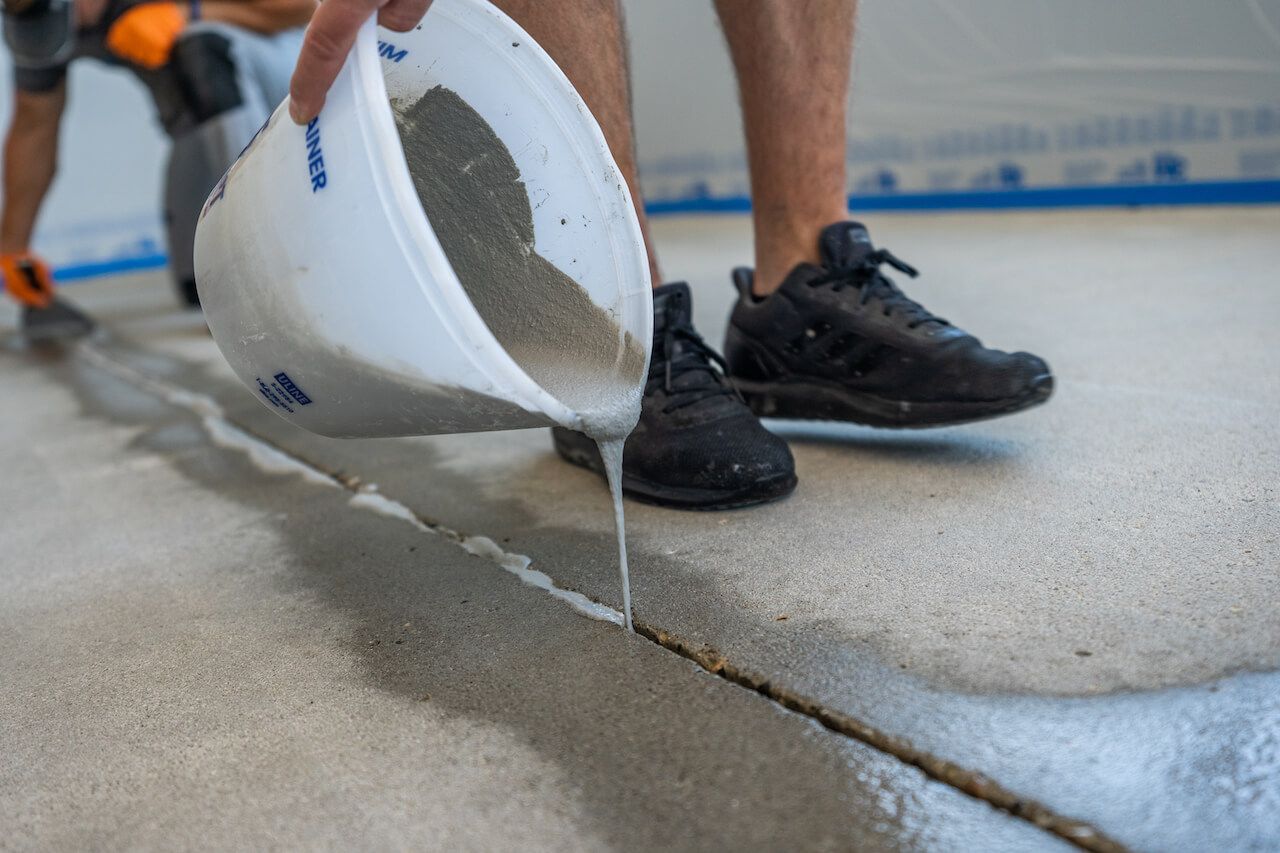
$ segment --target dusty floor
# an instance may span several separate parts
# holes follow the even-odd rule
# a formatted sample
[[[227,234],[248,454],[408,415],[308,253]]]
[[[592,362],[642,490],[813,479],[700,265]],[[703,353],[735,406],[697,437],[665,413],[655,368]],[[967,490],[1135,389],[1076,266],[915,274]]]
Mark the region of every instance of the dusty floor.
[[[793,442],[802,485],[784,504],[715,516],[628,505],[636,610],[647,639],[589,620],[430,527],[490,538],[567,588],[617,606],[611,523],[602,483],[555,458],[545,431],[343,443],[294,432],[234,382],[197,316],[179,312],[161,275],[79,284],[67,293],[104,319],[107,332],[91,345],[35,354],[13,343],[13,311],[0,314],[0,519],[0,755],[0,834],[14,847],[411,845],[483,847],[1032,849],[1066,844],[1034,821],[1092,844],[1161,849],[1280,849],[1280,371],[1276,371],[1280,210],[1220,210],[872,217],[873,237],[924,271],[908,292],[996,346],[1037,350],[1056,368],[1059,391],[1047,407],[1011,418],[955,429],[895,434],[849,426],[773,424]],[[750,261],[749,229],[738,217],[658,222],[668,274],[692,280],[702,332],[718,341],[731,295],[728,267]],[[427,528],[351,504],[356,479],[411,509]],[[736,679],[715,677],[677,651]]]

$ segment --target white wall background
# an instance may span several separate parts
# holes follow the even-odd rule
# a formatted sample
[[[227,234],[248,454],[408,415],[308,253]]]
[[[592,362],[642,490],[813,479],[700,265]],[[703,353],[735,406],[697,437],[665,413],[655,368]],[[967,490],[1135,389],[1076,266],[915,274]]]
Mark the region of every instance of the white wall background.
[[[1022,187],[1047,187],[1280,179],[1280,0],[863,0],[859,19],[850,125],[851,192],[902,195]],[[680,0],[629,0],[641,158],[649,200],[747,195],[732,73],[709,3]]]
[[[1028,188],[1168,186],[1194,190],[1242,180],[1280,199],[1280,0],[862,0],[850,125],[851,189],[870,204],[929,205],[948,193],[983,191],[1015,185]],[[710,3],[703,0],[625,0],[631,31],[639,147],[647,194],[662,207],[693,210],[711,200],[748,194],[733,76]],[[84,61],[72,68],[70,106],[62,134],[60,176],[39,224],[36,246],[60,267],[163,252],[158,206],[165,141],[155,125],[148,97],[128,74]],[[0,111],[7,126],[10,105],[9,62],[0,62]]]

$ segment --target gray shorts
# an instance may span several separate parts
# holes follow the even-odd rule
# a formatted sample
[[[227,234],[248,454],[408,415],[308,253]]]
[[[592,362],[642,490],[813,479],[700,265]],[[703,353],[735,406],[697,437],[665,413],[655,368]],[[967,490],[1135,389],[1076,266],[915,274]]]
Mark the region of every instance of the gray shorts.
[[[300,27],[269,36],[218,23],[198,23],[188,28],[176,46],[168,75],[157,85],[149,85],[163,125],[173,141],[166,173],[164,206],[171,271],[180,285],[194,278],[193,246],[196,221],[207,194],[278,105],[285,98],[304,32]]]
[[[210,87],[233,86],[245,108],[265,118],[288,93],[289,82],[303,38],[304,28],[296,28],[268,36],[230,25],[212,22],[197,22],[186,29],[175,46],[172,66],[182,66],[184,57],[192,57],[190,71],[175,67],[163,69],[161,74],[141,77],[155,100],[161,122],[167,132],[175,137],[207,118],[198,103],[200,92],[194,92],[192,83],[207,82]],[[210,42],[209,36],[226,45],[232,80],[199,81],[211,71],[218,71],[217,77],[226,76],[223,62],[214,62],[212,68],[202,67],[210,61],[200,57],[210,49],[193,49],[193,45]]]

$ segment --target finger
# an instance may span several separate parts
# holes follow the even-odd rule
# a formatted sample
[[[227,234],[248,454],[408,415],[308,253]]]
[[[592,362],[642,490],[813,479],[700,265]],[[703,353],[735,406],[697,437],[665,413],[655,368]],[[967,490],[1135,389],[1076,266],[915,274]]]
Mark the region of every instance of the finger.
[[[394,31],[403,32],[410,31],[419,24],[431,5],[432,0],[391,0],[378,12],[378,23],[383,26]]]
[[[307,29],[290,86],[290,116],[297,123],[302,124],[314,118],[324,105],[325,96],[339,73],[354,42],[360,27],[385,0],[326,0],[317,9]]]

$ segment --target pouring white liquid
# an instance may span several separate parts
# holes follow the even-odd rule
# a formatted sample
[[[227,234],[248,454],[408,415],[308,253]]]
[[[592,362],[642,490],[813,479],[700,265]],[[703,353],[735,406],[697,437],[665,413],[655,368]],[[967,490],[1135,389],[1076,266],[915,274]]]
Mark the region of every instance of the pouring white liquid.
[[[625,439],[598,440],[597,444],[600,450],[612,498],[619,555],[619,569],[622,586],[624,624],[628,631],[634,631],[626,544],[624,512],[622,498],[622,468]]]
[[[411,103],[392,103],[413,185],[441,245],[470,300],[502,347],[535,382],[580,415],[577,428],[597,442],[611,491],[618,539],[625,627],[633,631],[621,488],[623,444],[639,418],[646,357],[643,346],[620,329],[614,316],[594,302],[580,284],[537,252],[530,198],[511,153],[481,116],[455,93],[438,85]]]
[[[621,580],[624,624],[628,631],[634,631],[631,593],[627,553],[622,488],[622,466],[626,439],[639,419],[643,388],[638,385],[603,387],[603,393],[596,404],[582,416],[582,431],[597,444],[611,495],[618,548],[619,575]]]

